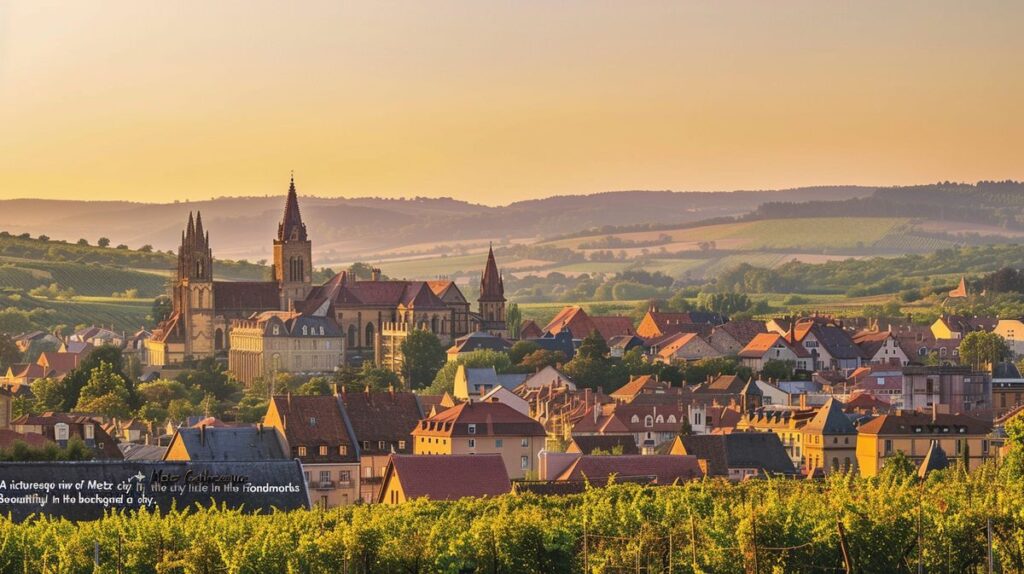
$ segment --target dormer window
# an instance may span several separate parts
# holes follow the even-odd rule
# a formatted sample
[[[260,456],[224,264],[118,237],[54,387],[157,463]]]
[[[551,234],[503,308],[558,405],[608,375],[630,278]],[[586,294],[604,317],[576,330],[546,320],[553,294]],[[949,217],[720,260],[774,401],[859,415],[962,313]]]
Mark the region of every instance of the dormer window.
[[[322,456],[327,456],[328,454],[328,447],[325,445],[323,445],[319,447],[319,455]]]
[[[307,454],[307,450],[305,446],[301,446],[297,447],[297,456],[301,457],[305,457]]]
[[[310,417],[309,420],[309,426],[316,426],[317,423],[317,419],[314,417]]]
[[[467,429],[468,434],[476,434],[476,425],[474,424],[469,424],[468,427],[468,431]]]
[[[654,420],[653,416],[649,415],[647,415],[644,420],[644,425],[649,428],[653,427],[654,421]]]
[[[274,325],[272,328],[272,331],[273,335],[279,335],[280,333],[280,329],[278,325]]]

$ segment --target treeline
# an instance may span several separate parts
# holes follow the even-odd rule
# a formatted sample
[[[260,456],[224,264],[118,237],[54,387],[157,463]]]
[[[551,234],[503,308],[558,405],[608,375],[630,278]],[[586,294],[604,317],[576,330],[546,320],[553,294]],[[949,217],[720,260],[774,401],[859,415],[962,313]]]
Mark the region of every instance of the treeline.
[[[955,282],[949,276],[962,274],[967,275],[992,272],[1005,267],[1017,268],[1024,267],[1024,246],[1013,244],[943,249],[926,255],[909,255],[891,258],[849,259],[816,264],[792,261],[772,269],[743,264],[721,273],[714,281],[715,288],[719,290],[764,293],[846,294],[856,296],[892,293],[904,289],[931,287],[938,289],[951,288]]]
[[[916,572],[971,572],[986,566],[989,532],[996,571],[1024,571],[1024,490],[1018,480],[1001,478],[989,467],[969,476],[955,469],[934,473],[924,483],[894,467],[875,480],[837,474],[824,482],[772,480],[730,484],[716,479],[660,488],[621,484],[564,497],[514,495],[449,502],[413,501],[398,506],[360,505],[332,509],[256,515],[215,508],[153,513],[112,513],[100,520],[80,523],[36,517],[20,524],[0,518],[0,572],[264,573],[269,572],[360,574],[374,572],[445,573],[601,573],[641,571],[655,573],[835,572]]]

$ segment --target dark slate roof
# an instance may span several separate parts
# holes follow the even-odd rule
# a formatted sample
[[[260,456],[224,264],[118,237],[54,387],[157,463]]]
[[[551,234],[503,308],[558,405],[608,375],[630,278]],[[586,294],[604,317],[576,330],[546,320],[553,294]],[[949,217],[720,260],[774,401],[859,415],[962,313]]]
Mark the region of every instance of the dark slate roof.
[[[592,456],[584,455],[573,462],[557,479],[575,481],[586,480],[599,485],[606,484],[611,476],[622,477],[652,477],[656,484],[665,485],[702,477],[703,473],[696,457],[676,455],[633,455],[611,456]]]
[[[1016,365],[1011,362],[1000,362],[994,367],[992,377],[994,379],[1020,379],[1021,375]]]
[[[942,449],[937,440],[933,440],[927,453],[918,470],[918,477],[924,479],[930,472],[938,470],[943,470],[949,466],[948,458],[944,450]]]
[[[730,434],[685,436],[680,438],[685,449],[686,453],[708,461],[708,473],[712,475],[727,475],[729,469],[757,468],[770,474],[795,474],[795,469],[778,435],[771,432],[735,432]]]
[[[448,352],[465,353],[486,349],[504,352],[508,350],[511,346],[510,342],[501,337],[495,336],[481,331],[477,331],[458,338]]]
[[[835,325],[824,325],[815,323],[810,329],[815,335],[820,344],[836,359],[851,359],[862,358],[864,354],[862,350],[845,330]]]
[[[553,336],[548,336],[537,338],[523,338],[522,340],[531,342],[537,344],[541,349],[551,351],[560,351],[565,355],[567,359],[572,359],[575,353],[575,349],[571,333],[567,331],[563,331]]]
[[[260,311],[270,309],[277,309],[281,306],[279,286],[276,282],[235,282],[213,281],[214,293],[214,304],[218,310],[235,311]]]
[[[804,432],[811,431],[819,432],[825,435],[857,435],[857,430],[845,413],[841,402],[833,398],[829,398],[827,402],[823,405],[815,415],[803,428]]]
[[[591,455],[595,449],[611,453],[616,447],[621,447],[623,455],[637,454],[641,454],[632,436],[622,435],[574,435],[567,452],[579,452],[585,455]]]
[[[171,446],[177,441],[182,441],[192,461],[249,461],[283,459],[288,458],[283,451],[275,430],[253,427],[202,427],[200,428],[179,428],[172,439]]]

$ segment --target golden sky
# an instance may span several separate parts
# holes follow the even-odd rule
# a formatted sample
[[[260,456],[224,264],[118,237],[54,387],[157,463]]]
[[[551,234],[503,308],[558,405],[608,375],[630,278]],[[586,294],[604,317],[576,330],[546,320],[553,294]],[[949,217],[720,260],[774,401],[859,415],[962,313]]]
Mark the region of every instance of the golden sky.
[[[1024,1],[711,1],[372,1],[87,1],[0,0],[0,198],[22,197],[120,199],[161,202],[229,195],[281,194],[293,168],[303,193],[325,196],[449,196],[489,204],[553,195],[628,189],[718,190],[775,188],[824,184],[898,184],[1024,178]]]

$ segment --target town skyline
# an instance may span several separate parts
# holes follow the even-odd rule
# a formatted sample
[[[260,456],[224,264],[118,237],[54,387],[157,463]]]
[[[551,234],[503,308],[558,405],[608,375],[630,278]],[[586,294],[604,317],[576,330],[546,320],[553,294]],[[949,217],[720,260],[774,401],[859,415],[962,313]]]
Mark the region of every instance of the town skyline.
[[[1024,92],[1017,70],[1024,48],[1014,29],[1023,9],[1018,5],[959,6],[953,2],[832,6],[804,2],[727,4],[712,7],[661,2],[629,7],[617,3],[507,6],[433,3],[428,7],[335,6],[316,2],[288,8],[267,4],[243,12],[243,4],[204,5],[202,13],[113,2],[54,10],[44,2],[13,2],[0,9],[0,181],[0,197],[85,198],[164,202],[279,193],[280,174],[296,168],[305,188],[330,197],[449,197],[491,205],[551,196],[631,189],[715,190],[788,188],[815,185],[894,185],[1024,178],[1016,158],[1024,121],[1011,111]]]

